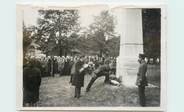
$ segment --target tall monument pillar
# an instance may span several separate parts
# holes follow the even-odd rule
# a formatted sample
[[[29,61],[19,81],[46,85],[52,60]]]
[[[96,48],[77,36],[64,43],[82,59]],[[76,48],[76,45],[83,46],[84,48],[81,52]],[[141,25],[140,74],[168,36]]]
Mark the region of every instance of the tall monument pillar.
[[[119,17],[121,30],[122,29],[120,33],[121,38],[120,39],[120,54],[118,58],[117,59],[117,71],[116,73],[117,77],[123,78],[122,79],[122,83],[126,86],[132,87],[135,86],[136,79],[138,67],[138,55],[139,53],[143,53],[143,41],[142,22],[142,13],[141,9],[121,9],[119,14],[121,14]]]

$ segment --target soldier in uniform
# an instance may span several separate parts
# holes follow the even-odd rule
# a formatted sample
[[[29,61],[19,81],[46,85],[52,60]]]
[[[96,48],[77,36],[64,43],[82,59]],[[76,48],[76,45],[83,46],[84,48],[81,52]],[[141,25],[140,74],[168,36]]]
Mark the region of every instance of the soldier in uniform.
[[[93,71],[91,80],[90,81],[86,89],[86,92],[89,92],[91,87],[97,78],[102,77],[100,76],[105,76],[104,84],[105,83],[110,83],[109,77],[110,73],[109,73],[111,69],[110,64],[109,66],[110,61],[108,60],[106,60],[104,64],[99,66],[98,68]]]
[[[145,106],[146,105],[145,98],[145,86],[149,85],[148,84],[146,76],[147,68],[147,63],[145,61],[145,55],[143,54],[139,54],[139,58],[138,61],[140,64],[138,70],[136,84],[138,87],[138,91],[140,103],[141,106]]]

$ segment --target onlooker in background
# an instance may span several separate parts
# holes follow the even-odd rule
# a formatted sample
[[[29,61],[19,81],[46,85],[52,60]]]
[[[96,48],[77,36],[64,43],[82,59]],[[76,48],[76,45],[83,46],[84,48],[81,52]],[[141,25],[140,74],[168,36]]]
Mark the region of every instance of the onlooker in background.
[[[53,62],[53,66],[54,72],[53,70],[54,74],[56,74],[58,73],[58,62],[57,57],[54,57]]]
[[[145,57],[145,62],[148,63],[148,59],[149,58]]]
[[[65,58],[64,67],[62,71],[62,75],[70,75],[70,59],[69,58]]]
[[[152,58],[149,59],[149,64],[154,64],[154,59]]]
[[[160,64],[160,59],[158,58],[156,58],[156,64]]]
[[[55,77],[54,76],[54,63],[53,56],[51,56],[51,59],[49,56],[48,65],[48,72],[50,75],[51,76]]]

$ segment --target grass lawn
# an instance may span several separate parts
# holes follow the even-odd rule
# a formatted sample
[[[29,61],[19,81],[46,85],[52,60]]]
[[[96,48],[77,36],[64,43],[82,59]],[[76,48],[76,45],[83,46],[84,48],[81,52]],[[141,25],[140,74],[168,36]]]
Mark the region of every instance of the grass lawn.
[[[90,80],[90,76],[86,74],[85,79],[85,87],[82,88],[81,94],[82,96],[78,99],[74,98],[74,87],[69,84],[70,77],[69,76],[65,76],[59,77],[60,76],[54,77],[46,77],[42,78],[42,81],[40,89],[40,97],[39,106],[43,107],[47,107],[47,106],[51,107],[76,106],[91,106],[89,107],[98,106],[115,106],[113,107],[119,106],[128,107],[126,106],[133,107],[139,107],[138,97],[138,93],[137,88],[129,88],[125,87],[122,85],[119,87],[106,84],[103,83],[104,79],[104,77],[100,77],[100,78],[96,80],[92,87],[90,92],[86,93],[85,89],[87,85]],[[157,69],[153,67],[149,66],[149,68],[147,69],[151,69],[153,70],[148,70],[148,79],[149,82],[158,86],[158,88],[146,88],[146,102],[148,107],[151,106],[159,106],[160,104],[160,80],[158,80],[160,75],[160,71]]]

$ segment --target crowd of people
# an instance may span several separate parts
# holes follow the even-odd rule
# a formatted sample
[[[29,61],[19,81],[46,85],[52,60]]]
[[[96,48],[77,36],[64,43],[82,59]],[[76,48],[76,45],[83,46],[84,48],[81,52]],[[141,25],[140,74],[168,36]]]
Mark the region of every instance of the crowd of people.
[[[70,82],[74,87],[75,85],[75,96],[73,97],[79,98],[80,96],[80,91],[82,86],[83,88],[84,84],[84,75],[87,74],[91,75],[91,80],[88,85],[86,89],[86,93],[87,92],[91,89],[90,88],[97,78],[101,76],[105,76],[105,83],[110,83],[110,77],[112,77],[112,79],[120,82],[121,81],[115,78],[114,77],[116,70],[116,58],[114,57],[109,57],[89,56],[80,55],[76,56],[61,56],[63,57],[57,56],[37,57],[30,57],[23,67],[23,77],[24,87],[23,85],[24,91],[24,105],[25,107],[27,103],[30,106],[34,106],[39,99],[39,89],[41,82],[41,77],[48,76],[53,77],[59,74],[59,76],[67,75],[71,75]],[[34,80],[33,82],[31,81]]]
[[[74,63],[76,61],[80,59],[80,56],[51,56],[39,57],[33,56],[29,58],[26,60],[35,59],[38,61],[37,64],[34,64],[39,68],[40,68],[42,76],[42,77],[47,76],[55,76],[55,74],[59,74],[60,76],[69,75],[70,75],[71,70],[72,66]],[[104,61],[107,57],[91,56],[84,56],[84,62],[88,64],[90,64],[91,67],[93,67],[93,69],[98,67],[99,65],[104,63]],[[109,57],[107,58],[109,59],[113,62],[115,62],[116,58],[114,57]],[[24,67],[28,65],[29,61],[27,61],[27,62],[24,66]]]
[[[86,87],[86,92],[89,92],[92,86],[96,79],[102,76],[106,77],[105,78],[104,83],[113,84],[113,85],[120,84],[121,80],[117,78],[116,79],[115,73],[116,75],[116,58],[112,57],[108,57],[88,56],[81,55],[79,56],[68,56],[64,57],[54,56],[50,56],[42,58],[37,58],[33,57],[29,59],[29,60],[26,64],[23,69],[23,101],[23,105],[26,106],[35,106],[37,101],[39,101],[39,88],[41,84],[41,77],[45,76],[46,73],[49,77],[53,77],[57,74],[60,74],[60,76],[65,75],[70,75],[70,79],[69,83],[71,83],[74,87],[75,85],[75,92],[74,97],[76,98],[80,98],[81,90],[82,87],[84,86],[85,74],[87,74],[91,75],[91,79]],[[138,69],[136,84],[138,86],[138,90],[140,102],[141,107],[146,105],[145,100],[145,86],[148,86],[147,78],[146,77],[147,67],[147,63],[145,59],[145,55],[143,54],[139,54],[139,58],[138,61],[140,65]],[[115,80],[118,83],[114,83]]]

